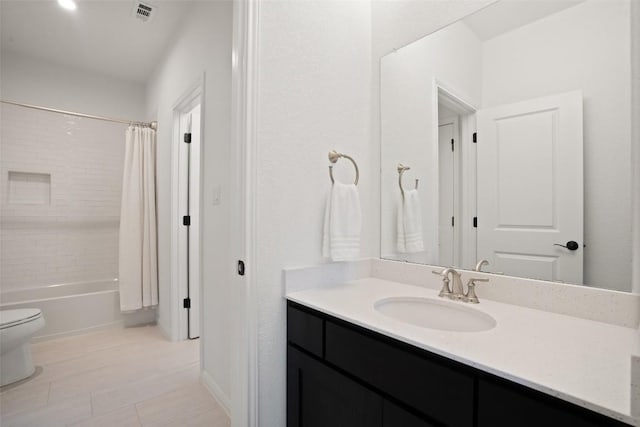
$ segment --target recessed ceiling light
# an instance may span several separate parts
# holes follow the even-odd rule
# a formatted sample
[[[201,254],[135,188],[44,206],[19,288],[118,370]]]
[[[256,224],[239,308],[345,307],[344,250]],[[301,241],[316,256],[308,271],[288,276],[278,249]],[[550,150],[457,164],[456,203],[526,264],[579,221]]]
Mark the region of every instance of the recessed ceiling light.
[[[74,0],[57,0],[59,5],[64,8],[68,10],[74,10],[78,7],[77,6]]]

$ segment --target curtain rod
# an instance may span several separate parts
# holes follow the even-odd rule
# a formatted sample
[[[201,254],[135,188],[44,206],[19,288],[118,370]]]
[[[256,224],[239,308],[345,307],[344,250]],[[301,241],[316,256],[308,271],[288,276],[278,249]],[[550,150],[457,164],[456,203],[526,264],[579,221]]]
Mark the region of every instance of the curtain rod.
[[[120,119],[106,117],[68,111],[35,105],[15,102],[12,101],[0,100],[1,103],[14,105],[28,108],[52,112],[86,118],[106,121],[146,127],[156,130],[157,128],[157,121],[148,122],[132,121]]]

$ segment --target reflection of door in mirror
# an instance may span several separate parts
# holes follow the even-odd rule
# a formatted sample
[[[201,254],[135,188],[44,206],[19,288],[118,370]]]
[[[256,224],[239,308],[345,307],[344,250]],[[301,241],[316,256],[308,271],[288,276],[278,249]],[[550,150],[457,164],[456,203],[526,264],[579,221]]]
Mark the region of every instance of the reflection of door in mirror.
[[[438,151],[438,178],[439,232],[438,264],[448,266],[467,266],[471,268],[476,261],[476,231],[469,222],[467,225],[463,219],[475,216],[475,193],[476,171],[475,146],[472,142],[475,131],[475,108],[450,91],[455,88],[444,88],[437,82],[437,125]]]
[[[439,119],[438,135],[439,143],[439,210],[439,264],[450,266],[454,266],[454,251],[457,249],[454,235],[455,225],[454,201],[459,192],[456,186],[455,174],[457,170],[454,154],[455,152],[455,141],[459,140],[458,135],[458,119],[456,115],[444,113],[449,117],[443,117]],[[439,104],[439,114],[444,108]]]
[[[582,109],[582,93],[575,91],[479,110],[477,114],[478,124],[478,257],[488,259],[494,270],[540,279],[579,283],[583,280],[583,160]],[[578,248],[565,244],[570,241],[579,242]]]

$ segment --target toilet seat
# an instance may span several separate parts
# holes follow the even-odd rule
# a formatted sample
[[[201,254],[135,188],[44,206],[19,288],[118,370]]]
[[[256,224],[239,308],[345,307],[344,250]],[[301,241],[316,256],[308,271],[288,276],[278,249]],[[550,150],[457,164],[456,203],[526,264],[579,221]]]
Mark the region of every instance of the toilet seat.
[[[42,316],[41,310],[36,308],[29,308],[23,309],[0,310],[0,330],[9,328],[13,327],[36,320]]]

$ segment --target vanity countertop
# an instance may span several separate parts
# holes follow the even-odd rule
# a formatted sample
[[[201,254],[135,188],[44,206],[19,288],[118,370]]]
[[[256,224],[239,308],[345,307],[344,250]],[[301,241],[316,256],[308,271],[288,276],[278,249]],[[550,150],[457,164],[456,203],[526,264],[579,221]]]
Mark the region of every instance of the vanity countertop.
[[[630,416],[630,360],[637,334],[635,329],[487,300],[479,293],[480,304],[454,303],[467,305],[492,316],[497,322],[496,328],[481,332],[454,332],[429,329],[407,324],[383,315],[374,308],[375,301],[391,297],[425,297],[439,300],[436,290],[374,278],[365,278],[334,286],[288,293],[287,299],[415,346],[551,395],[627,423],[640,426],[640,421]]]

